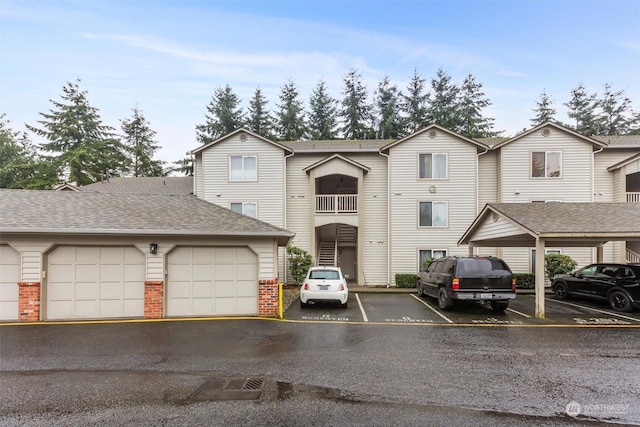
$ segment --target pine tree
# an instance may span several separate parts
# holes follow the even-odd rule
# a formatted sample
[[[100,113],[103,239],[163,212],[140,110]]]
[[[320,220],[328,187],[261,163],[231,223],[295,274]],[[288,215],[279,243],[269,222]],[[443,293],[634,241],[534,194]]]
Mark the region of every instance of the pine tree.
[[[459,98],[457,107],[460,126],[455,131],[470,138],[496,137],[498,133],[493,131],[493,127],[494,119],[483,117],[482,111],[492,103],[487,99],[482,91],[482,84],[477,82],[470,73],[465,79],[460,89]]]
[[[267,108],[268,101],[264,96],[259,86],[255,91],[253,96],[249,103],[247,125],[248,129],[257,134],[269,139],[273,139],[273,127],[274,127],[272,118]]]
[[[371,133],[370,124],[372,120],[372,106],[367,103],[367,93],[366,89],[362,83],[361,75],[355,69],[351,69],[344,78],[344,88],[342,93],[344,97],[341,102],[342,109],[339,112],[339,116],[342,120],[344,125],[341,130],[345,139],[362,139]]]
[[[556,114],[556,110],[553,107],[553,101],[550,97],[544,89],[541,95],[540,94],[540,99],[536,103],[536,107],[532,110],[537,114],[534,118],[530,120],[531,125],[534,127],[546,122],[551,121],[555,121],[554,116]]]
[[[134,177],[165,176],[166,174],[163,169],[164,162],[157,160],[153,160],[153,156],[160,147],[155,140],[156,132],[150,128],[149,124],[141,111],[137,106],[132,109],[132,117],[121,121],[121,126],[123,133],[123,143],[132,157],[131,162],[131,172]]]
[[[631,100],[625,96],[623,90],[613,92],[610,84],[605,84],[604,89],[603,97],[600,103],[601,111],[601,116],[603,123],[603,127],[600,133],[606,135],[625,135],[631,132],[634,122],[633,113],[631,109]]]
[[[379,138],[391,138],[396,139],[404,135],[404,121],[399,112],[399,107],[401,95],[396,85],[392,85],[387,75],[379,84],[376,94],[376,105],[378,114],[379,122],[376,130]]]
[[[564,104],[568,109],[567,116],[575,121],[575,130],[581,134],[587,136],[592,136],[600,133],[603,127],[602,119],[598,117],[597,110],[600,104],[597,98],[597,94],[593,94],[589,95],[584,85],[581,83],[571,91],[571,98],[568,102]]]
[[[299,98],[299,94],[295,83],[292,79],[288,79],[283,86],[279,97],[280,101],[276,115],[276,121],[280,140],[290,141],[294,141],[302,139],[306,136],[306,127],[304,119],[304,108],[303,103]]]
[[[242,127],[244,123],[244,117],[239,98],[228,84],[224,87],[219,87],[215,90],[207,109],[205,116],[206,120],[205,124],[196,125],[197,140],[202,144],[206,144],[212,142],[221,137]]]
[[[400,109],[405,113],[406,121],[406,128],[409,133],[413,133],[425,127],[429,124],[427,118],[427,108],[429,101],[429,93],[425,92],[426,82],[414,68],[414,74],[407,88],[408,96],[401,95],[403,102]]]
[[[451,82],[451,77],[441,68],[436,72],[436,77],[431,79],[431,84],[432,94],[431,101],[427,109],[427,120],[431,123],[435,123],[448,129],[454,131],[461,127],[458,115],[458,95],[460,90],[456,85]]]
[[[113,128],[103,125],[97,109],[89,105],[85,91],[80,91],[80,79],[73,83],[69,82],[63,88],[62,102],[50,100],[56,108],[49,113],[39,113],[45,120],[38,121],[45,129],[41,129],[27,124],[28,129],[50,142],[39,145],[40,149],[55,154],[51,157],[60,172],[68,173],[68,181],[83,185],[89,184],[103,178],[105,174],[118,175],[127,170],[128,160],[125,155],[124,147],[112,132]]]
[[[325,81],[321,79],[316,86],[310,97],[310,109],[308,125],[311,139],[316,140],[331,140],[336,139],[337,117],[337,101],[328,94]]]
[[[182,173],[186,176],[193,176],[194,174],[193,157],[187,157],[180,160],[173,162],[174,167],[170,168],[172,172],[177,172]]]

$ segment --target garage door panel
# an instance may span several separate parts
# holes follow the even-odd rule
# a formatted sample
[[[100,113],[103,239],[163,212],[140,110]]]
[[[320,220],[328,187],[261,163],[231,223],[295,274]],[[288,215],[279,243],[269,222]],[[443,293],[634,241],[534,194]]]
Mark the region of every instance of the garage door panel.
[[[231,297],[227,298],[215,298],[215,310],[217,314],[228,315],[233,314],[237,314],[238,312],[236,309],[236,305],[235,303],[237,299]]]
[[[215,288],[215,297],[217,298],[234,297],[236,293],[236,284],[232,281],[216,281]]]
[[[49,318],[64,318],[67,314],[67,313],[75,311],[74,308],[74,302],[67,300],[51,300],[47,302],[47,310]]]
[[[101,281],[106,281],[121,282],[124,277],[123,265],[107,265],[101,264],[99,267],[99,276],[98,276]]]
[[[215,264],[215,278],[216,282],[221,281],[233,281],[235,277],[235,265],[225,265]]]
[[[181,282],[172,281],[172,286],[167,286],[167,296],[169,301],[176,299],[187,299],[191,297],[191,282],[179,281]]]
[[[70,300],[73,298],[75,285],[74,283],[66,282],[57,282],[53,283],[49,282],[47,288],[47,298],[50,300]]]
[[[98,299],[99,285],[94,282],[75,282],[75,289],[74,296],[76,300],[94,300]]]
[[[126,303],[129,300],[138,300],[138,303],[144,305],[144,287],[139,286],[137,283],[126,283],[123,289],[123,297]]]
[[[125,300],[123,304],[123,316],[127,317],[131,317],[138,316],[140,312],[144,312],[144,299],[142,298],[132,300]]]
[[[210,315],[213,311],[213,303],[211,298],[194,298],[193,301],[193,305],[192,310],[194,315]]]
[[[247,248],[238,248],[236,252],[236,260],[238,264],[255,265],[256,257],[254,252]]]
[[[181,264],[171,264],[169,267],[169,277],[172,281],[181,282],[190,281],[192,278],[192,270],[191,265]]]
[[[48,282],[50,283],[53,281],[67,282],[71,282],[75,281],[75,267],[71,264],[50,264],[48,270],[48,275],[49,277]]]
[[[256,312],[257,309],[255,305],[255,298],[251,297],[241,297],[236,299],[236,308],[239,312],[251,314]]]
[[[74,253],[76,255],[72,258],[75,264],[89,264],[94,265],[100,262],[100,247],[75,247],[76,249]],[[74,246],[69,249],[74,249]]]
[[[75,247],[58,247],[53,252],[48,255],[48,259],[50,266],[63,262],[66,264],[73,264],[75,259]]]
[[[210,265],[213,263],[214,253],[213,248],[203,247],[193,247],[192,250],[192,255],[191,264],[199,264]]]
[[[251,281],[237,281],[236,284],[236,295],[239,297],[258,297],[258,290],[255,284],[255,282]]]
[[[219,265],[224,264],[233,265],[236,261],[235,256],[236,258],[236,248],[226,248],[222,247],[220,248],[215,248],[215,263]]]
[[[214,296],[213,285],[211,281],[207,281],[205,282],[193,282],[192,287],[192,294],[194,298],[210,298]]]
[[[247,265],[237,266],[236,269],[235,276],[238,281],[255,281],[257,277],[257,273],[255,264],[253,265]]]
[[[213,281],[213,268],[211,264],[207,265],[193,265],[192,270],[192,279],[195,281]]]
[[[18,313],[18,302],[19,292],[18,283],[21,279],[20,266],[20,254],[8,245],[0,245],[0,320],[17,320],[19,316]]]
[[[75,282],[95,282],[99,277],[100,266],[84,264],[80,265],[76,264],[75,269]]]
[[[122,300],[124,291],[120,282],[115,283],[111,282],[101,282],[99,285],[99,298],[108,300],[111,299],[115,299]]]

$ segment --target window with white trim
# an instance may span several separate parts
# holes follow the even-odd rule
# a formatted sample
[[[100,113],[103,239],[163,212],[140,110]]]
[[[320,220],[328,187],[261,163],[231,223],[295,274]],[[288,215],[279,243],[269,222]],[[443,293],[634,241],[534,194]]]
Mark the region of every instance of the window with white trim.
[[[536,249],[532,249],[531,252],[531,273],[535,275],[536,261]],[[562,254],[562,249],[554,248],[545,248],[545,256],[551,254]]]
[[[230,181],[257,181],[257,156],[230,156],[229,177]]]
[[[419,250],[418,257],[418,271],[425,269],[424,262],[429,259],[436,259],[441,258],[447,256],[447,249],[428,249],[426,250]]]
[[[446,227],[448,223],[448,202],[438,202],[435,201],[431,202],[419,202],[419,227]]]
[[[448,155],[445,153],[426,153],[424,154],[419,154],[419,167],[418,167],[420,179],[447,179],[447,163]]]
[[[237,212],[257,219],[257,203],[253,202],[234,202],[230,204],[230,209],[235,212]]]
[[[531,152],[531,176],[535,178],[540,177],[552,178],[561,177],[562,152],[558,151],[544,151],[540,152]]]

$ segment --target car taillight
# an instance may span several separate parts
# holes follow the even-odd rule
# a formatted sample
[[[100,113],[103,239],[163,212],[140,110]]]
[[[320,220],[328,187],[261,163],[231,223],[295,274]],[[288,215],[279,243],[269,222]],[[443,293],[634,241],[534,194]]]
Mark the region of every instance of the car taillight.
[[[303,286],[304,290],[308,290],[309,289],[309,285],[306,281]]]
[[[512,290],[515,291],[516,291],[516,279],[514,278],[512,278]]]
[[[459,290],[460,288],[460,283],[459,278],[455,277],[452,280],[452,289],[455,290]]]
[[[344,283],[340,283],[339,289],[340,291],[344,291],[345,287]]]

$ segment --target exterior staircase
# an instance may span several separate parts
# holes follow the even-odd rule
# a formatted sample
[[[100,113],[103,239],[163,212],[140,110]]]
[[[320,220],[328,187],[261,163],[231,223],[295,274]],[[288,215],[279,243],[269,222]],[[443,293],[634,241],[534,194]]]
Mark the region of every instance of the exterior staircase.
[[[336,265],[336,242],[332,241],[321,241],[320,244],[318,255],[317,265],[322,266],[332,266]]]
[[[356,241],[356,228],[348,225],[338,224],[336,232],[338,244],[341,246],[355,245]]]

